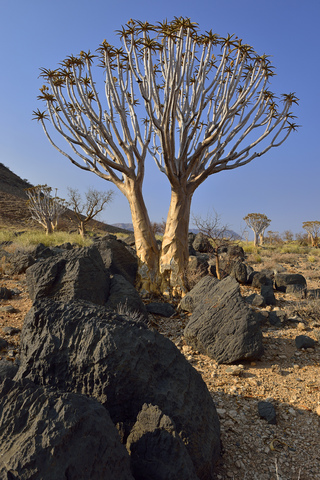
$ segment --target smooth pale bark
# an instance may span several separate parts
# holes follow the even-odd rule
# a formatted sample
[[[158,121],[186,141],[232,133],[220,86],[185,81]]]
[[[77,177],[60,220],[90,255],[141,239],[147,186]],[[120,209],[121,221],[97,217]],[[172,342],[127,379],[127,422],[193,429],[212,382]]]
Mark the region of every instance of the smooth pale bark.
[[[51,221],[46,219],[45,223],[46,235],[52,234],[54,230],[54,228]]]
[[[258,234],[255,230],[254,233],[254,246],[258,246]]]
[[[187,292],[186,273],[189,260],[188,235],[189,228],[190,210],[192,197],[192,193],[187,192],[182,187],[180,190],[176,189],[172,189],[171,194],[171,199],[167,219],[165,232],[163,238],[160,259],[161,289],[162,293],[167,294],[171,294],[181,296]]]
[[[136,253],[139,259],[138,279],[139,289],[144,293],[159,293],[159,285],[160,281],[159,276],[159,249],[151,224],[140,186],[132,182],[125,192],[130,206],[135,239]]]
[[[78,230],[81,237],[85,237],[86,232],[85,223],[84,221],[80,220],[78,227]]]

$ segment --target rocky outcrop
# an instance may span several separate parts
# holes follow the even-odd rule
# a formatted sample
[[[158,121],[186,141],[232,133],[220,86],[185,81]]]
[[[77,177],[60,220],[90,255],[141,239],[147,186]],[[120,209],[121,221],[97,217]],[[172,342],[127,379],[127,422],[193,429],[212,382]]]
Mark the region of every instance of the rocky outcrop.
[[[113,421],[118,427],[124,444],[128,437],[144,404],[156,405],[170,420],[175,426],[175,431],[186,447],[199,480],[212,479],[214,465],[220,454],[220,444],[219,421],[212,399],[202,378],[190,365],[174,344],[154,330],[148,329],[143,323],[124,318],[103,307],[82,301],[64,303],[43,299],[34,304],[26,317],[21,337],[21,364],[15,379],[28,378],[39,385],[50,386],[61,391],[79,393],[95,398],[108,410]]]
[[[60,479],[79,480],[134,480],[130,470],[130,459],[125,447],[121,444],[119,435],[107,411],[94,399],[72,393],[61,392],[38,386],[28,380],[15,381],[7,379],[0,386],[0,478],[8,480],[56,480]]]
[[[66,301],[77,299],[87,300],[102,305],[107,301],[109,290],[110,279],[108,274],[105,269],[100,253],[96,247],[85,247],[69,250],[65,250],[41,260],[36,263],[26,270],[26,279],[30,298],[34,301],[43,298],[51,298]]]
[[[210,295],[207,295],[205,300],[200,301],[194,310],[184,331],[185,341],[195,349],[213,358],[219,363],[224,363],[228,364],[242,360],[256,359],[261,357],[263,353],[262,336],[260,325],[260,315],[252,310],[241,296],[238,282],[230,277],[226,277],[225,279],[214,283],[210,289]]]

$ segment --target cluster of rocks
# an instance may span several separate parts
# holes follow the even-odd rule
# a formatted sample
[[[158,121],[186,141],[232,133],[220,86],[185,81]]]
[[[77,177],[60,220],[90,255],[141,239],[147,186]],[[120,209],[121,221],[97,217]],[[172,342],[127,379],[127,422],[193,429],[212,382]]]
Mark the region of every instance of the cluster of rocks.
[[[110,234],[86,248],[76,248],[69,244],[51,248],[39,245],[32,251],[6,254],[8,274],[25,272],[28,291],[33,304],[25,319],[21,337],[20,357],[17,362],[0,361],[0,472],[3,478],[18,479],[40,478],[101,479],[173,479],[197,480],[214,478],[214,466],[221,452],[219,420],[213,401],[203,380],[172,342],[150,327],[153,314],[168,317],[176,314],[176,308],[168,303],[144,303],[134,286],[138,265],[134,249]],[[194,349],[223,364],[259,359],[264,354],[261,327],[267,320],[272,325],[281,325],[285,320],[281,312],[270,312],[267,318],[259,309],[266,305],[275,305],[274,290],[305,296],[307,289],[304,277],[283,272],[255,272],[246,264],[243,249],[237,246],[224,247],[218,251],[223,280],[217,280],[209,244],[205,236],[190,236],[190,263],[204,266],[204,276],[180,302],[179,309],[191,314],[184,331],[184,341]],[[239,291],[241,283],[260,289],[260,293],[244,299]],[[310,338],[302,334],[296,340],[297,348],[310,348]],[[7,299],[16,294],[3,287],[0,291],[0,298]],[[268,405],[261,404],[263,418]]]
[[[26,316],[21,334],[20,355],[18,365],[4,360],[0,364],[0,477],[8,479],[54,479],[58,478],[83,479],[177,479],[197,480],[213,478],[215,464],[221,452],[219,419],[213,401],[204,381],[172,342],[148,326],[149,311],[173,313],[175,309],[169,305],[150,304],[148,312],[133,285],[137,264],[134,252],[123,243],[109,236],[86,248],[73,248],[69,245],[47,249],[41,245],[27,256],[31,264],[26,270],[27,287],[34,304]]]

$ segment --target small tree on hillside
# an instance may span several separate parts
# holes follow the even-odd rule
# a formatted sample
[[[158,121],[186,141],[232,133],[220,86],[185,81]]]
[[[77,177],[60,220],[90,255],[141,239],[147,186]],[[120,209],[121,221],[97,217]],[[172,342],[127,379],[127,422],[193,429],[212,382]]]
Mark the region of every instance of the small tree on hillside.
[[[308,233],[309,239],[312,247],[317,247],[318,245],[318,240],[320,228],[320,221],[307,221],[302,224],[302,226]]]
[[[275,74],[267,55],[258,55],[253,48],[234,35],[223,38],[210,31],[201,34],[197,25],[186,18],[180,17],[154,25],[131,19],[119,32],[122,44],[120,48],[103,41],[96,55],[82,50],[78,56],[71,55],[55,70],[43,69],[41,74],[46,84],[41,87],[39,99],[46,103],[46,111],[34,111],[35,118],[40,121],[51,144],[78,167],[96,174],[115,185],[126,197],[130,205],[137,254],[140,261],[139,270],[141,285],[145,290],[182,293],[186,291],[184,273],[188,264],[188,234],[191,203],[194,192],[210,175],[245,165],[283,143],[296,128],[290,109],[297,99],[294,93],[282,94],[282,107],[278,108],[275,95],[268,89],[269,80]],[[144,200],[142,189],[147,155],[153,158],[159,169],[167,178],[171,187],[171,198],[161,250],[159,250]],[[46,125],[46,118],[68,144],[66,149],[59,148]],[[94,63],[97,56],[104,73],[104,79],[94,80]],[[98,94],[98,85],[102,80],[106,98],[102,101]]]
[[[28,207],[31,213],[31,218],[40,224],[45,228],[47,234],[51,234],[58,225],[59,218],[66,208],[64,204],[64,200],[57,196],[57,189],[55,189],[55,195],[52,197],[52,188],[46,185],[38,185],[33,187],[32,187],[25,190],[28,197]]]
[[[113,198],[114,193],[111,189],[107,192],[100,192],[94,189],[90,188],[88,190],[85,194],[85,201],[82,201],[81,195],[77,189],[68,188],[69,195],[69,200],[68,205],[73,211],[75,215],[78,222],[78,230],[80,235],[84,236],[86,232],[86,226],[89,221],[97,216]]]
[[[244,217],[244,220],[249,227],[253,230],[254,234],[254,245],[257,246],[260,240],[260,244],[264,243],[263,242],[263,236],[266,229],[269,225],[270,225],[271,221],[266,215],[258,213],[251,213]]]

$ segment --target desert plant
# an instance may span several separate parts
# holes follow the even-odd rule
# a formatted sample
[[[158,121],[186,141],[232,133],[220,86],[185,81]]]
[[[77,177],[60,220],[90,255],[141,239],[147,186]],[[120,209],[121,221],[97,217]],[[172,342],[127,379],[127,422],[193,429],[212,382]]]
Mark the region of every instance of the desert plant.
[[[121,49],[104,40],[98,50],[98,58],[105,75],[106,103],[100,100],[93,74],[96,55],[83,51],[77,56],[70,55],[57,70],[42,68],[41,75],[45,82],[38,98],[46,103],[46,111],[34,111],[35,118],[40,121],[51,144],[75,165],[84,170],[90,171],[111,182],[127,197],[131,210],[137,254],[141,261],[139,269],[141,284],[146,290],[167,291],[171,288],[177,293],[185,291],[184,272],[188,262],[188,231],[191,201],[195,191],[211,174],[240,167],[283,143],[297,126],[292,120],[291,107],[298,102],[294,93],[282,95],[283,106],[278,108],[274,95],[267,86],[274,73],[267,55],[257,55],[252,47],[242,43],[241,39],[232,35],[222,38],[212,32],[199,33],[198,25],[183,17],[155,25],[131,19],[119,32],[122,43]],[[161,250],[159,251],[145,204],[142,191],[147,153],[153,157],[160,171],[166,175],[171,187],[171,198]],[[47,118],[72,149],[61,149],[55,142],[45,124]],[[139,103],[145,106],[145,118],[138,119]]]
[[[248,213],[244,218],[244,220],[249,227],[253,230],[254,234],[254,245],[257,246],[259,242],[260,245],[264,244],[263,243],[263,238],[265,229],[270,225],[271,221],[265,214],[255,213]]]
[[[302,224],[302,226],[308,233],[309,239],[312,247],[317,247],[320,228],[320,221],[307,221]]]
[[[101,192],[93,188],[89,188],[85,194],[85,200],[83,202],[80,194],[78,190],[68,187],[68,195],[69,199],[68,204],[72,210],[77,220],[78,224],[78,230],[80,235],[84,236],[86,232],[86,227],[87,223],[98,215],[113,198],[114,193],[111,189],[107,192]]]
[[[31,214],[31,218],[44,227],[47,235],[53,233],[54,229],[57,227],[60,215],[66,210],[66,207],[63,200],[57,196],[57,188],[55,191],[55,195],[52,197],[52,188],[46,185],[39,185],[32,187],[25,190],[29,200],[28,200],[27,204]]]

